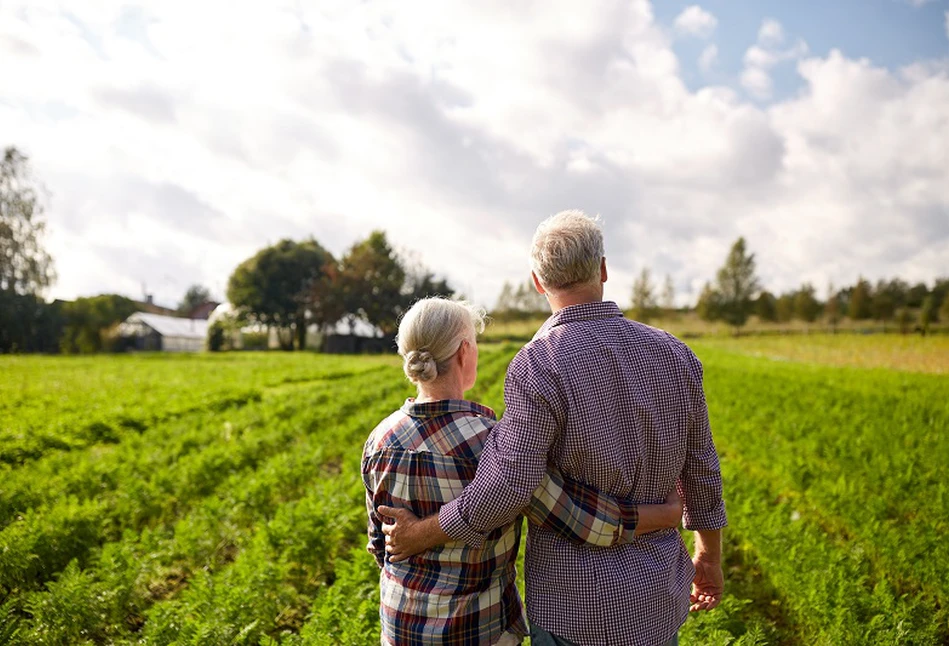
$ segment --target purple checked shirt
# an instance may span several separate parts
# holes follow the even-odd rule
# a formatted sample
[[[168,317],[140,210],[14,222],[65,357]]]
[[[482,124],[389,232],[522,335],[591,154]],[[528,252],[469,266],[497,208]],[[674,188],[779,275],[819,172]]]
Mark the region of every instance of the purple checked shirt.
[[[552,316],[510,364],[505,384],[506,412],[486,440],[474,479],[455,500],[441,507],[439,522],[446,534],[472,545],[480,544],[486,532],[512,521],[527,504],[550,463],[567,476],[609,494],[643,503],[662,503],[677,483],[685,505],[684,524],[687,529],[717,530],[726,524],[719,463],[711,435],[699,361],[687,346],[668,333],[624,318],[614,302],[596,302],[567,307]],[[687,617],[694,566],[677,530],[648,533],[618,547],[594,547],[573,544],[540,527],[529,525],[526,565],[526,600],[529,620],[552,633],[579,644],[660,645],[671,638]]]

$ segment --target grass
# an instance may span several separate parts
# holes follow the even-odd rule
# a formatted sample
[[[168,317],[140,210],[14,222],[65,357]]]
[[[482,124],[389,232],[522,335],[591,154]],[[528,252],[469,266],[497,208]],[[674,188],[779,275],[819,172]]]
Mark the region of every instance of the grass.
[[[309,354],[244,353],[224,355],[68,358],[0,357],[0,435],[27,452],[0,467],[0,644],[116,643],[378,644],[377,569],[363,547],[365,521],[358,460],[363,439],[373,425],[411,393],[394,357],[329,357]],[[705,337],[689,340],[704,363],[708,401],[723,470],[730,524],[725,535],[727,595],[720,609],[690,618],[682,632],[682,644],[940,644],[949,642],[949,591],[942,564],[949,562],[949,491],[943,477],[949,458],[949,338],[810,334],[789,336]],[[478,383],[470,396],[502,412],[503,373],[519,342],[484,344]],[[496,340],[534,332],[530,321],[493,336]]]

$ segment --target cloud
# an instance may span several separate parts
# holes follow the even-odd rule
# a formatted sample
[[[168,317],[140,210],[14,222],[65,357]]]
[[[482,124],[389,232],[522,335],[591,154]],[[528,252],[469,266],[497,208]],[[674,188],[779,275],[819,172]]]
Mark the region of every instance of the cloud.
[[[0,4],[0,41],[25,43],[4,67],[0,88],[0,124],[33,159],[36,174],[51,188],[49,243],[60,277],[52,295],[66,297],[112,291],[140,295],[142,282],[162,303],[175,304],[190,283],[205,283],[221,296],[236,264],[279,238],[314,236],[337,256],[376,227],[475,300],[491,306],[503,282],[523,280],[531,232],[539,220],[558,209],[577,207],[603,215],[611,273],[606,295],[627,304],[633,276],[643,265],[674,278],[682,304],[693,301],[739,235],[747,237],[766,286],[779,292],[808,280],[820,285],[898,274],[909,280],[932,280],[949,254],[949,128],[941,107],[949,104],[949,62],[938,61],[891,71],[839,53],[810,58],[805,45],[770,25],[744,54],[742,80],[754,97],[772,92],[771,71],[792,61],[803,83],[800,93],[765,105],[727,87],[688,89],[668,32],[657,25],[646,0],[617,0],[586,11],[565,0],[541,15],[509,2],[446,2],[438,13],[407,3],[277,4],[266,10],[226,2],[141,4],[104,0],[69,18],[54,6]],[[712,68],[716,46],[708,43],[701,58]]]
[[[714,31],[718,22],[714,15],[697,5],[691,5],[681,12],[676,18],[674,22],[675,29],[678,33],[703,38],[708,38]]]
[[[172,124],[176,121],[175,108],[171,97],[154,88],[144,87],[129,89],[104,87],[92,90],[93,97],[105,108],[113,107],[126,111],[154,124]]]
[[[784,43],[785,37],[783,27],[779,22],[773,19],[765,19],[759,29],[758,36],[758,43],[763,46],[779,46]]]
[[[770,75],[770,70],[779,63],[800,59],[808,53],[808,45],[800,38],[794,45],[781,49],[785,41],[785,36],[782,24],[772,19],[765,19],[759,29],[757,43],[747,49],[743,59],[744,67],[740,79],[742,86],[754,97],[760,100],[771,99],[773,88],[773,82]]]
[[[699,57],[698,62],[700,69],[707,72],[713,68],[718,62],[718,53],[719,55],[718,47],[714,44],[710,44],[705,47]]]

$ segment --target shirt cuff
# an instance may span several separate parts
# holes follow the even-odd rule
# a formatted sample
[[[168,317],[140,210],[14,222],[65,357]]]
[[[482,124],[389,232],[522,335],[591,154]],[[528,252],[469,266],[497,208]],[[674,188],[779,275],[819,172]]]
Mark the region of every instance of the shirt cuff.
[[[617,500],[618,505],[621,513],[621,521],[618,527],[617,535],[614,540],[614,545],[629,543],[635,538],[635,530],[638,524],[638,508],[636,504],[622,500]]]
[[[473,529],[462,517],[459,508],[459,500],[455,499],[441,507],[438,517],[439,527],[450,537],[455,540],[461,541],[472,547],[481,547],[485,541],[485,535]]]
[[[710,510],[700,511],[696,511],[690,510],[686,507],[683,514],[683,527],[687,530],[693,531],[714,530],[724,528],[727,524],[724,502],[721,502],[718,506]]]

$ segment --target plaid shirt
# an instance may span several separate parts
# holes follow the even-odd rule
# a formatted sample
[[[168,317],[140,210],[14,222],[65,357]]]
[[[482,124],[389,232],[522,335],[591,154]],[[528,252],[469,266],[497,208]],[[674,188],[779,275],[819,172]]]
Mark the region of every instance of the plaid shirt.
[[[474,476],[484,442],[496,420],[493,410],[461,399],[416,404],[411,398],[397,411],[378,425],[364,447],[362,471],[367,493],[369,550],[383,569],[380,580],[382,633],[385,643],[492,644],[507,630],[526,635],[523,611],[515,584],[515,561],[520,539],[520,524],[507,523],[482,536],[477,548],[457,541],[423,553],[398,564],[386,560],[382,520],[375,511],[379,505],[405,507],[422,517],[438,512],[442,505],[458,496]],[[566,541],[606,546],[632,540],[637,518],[635,506],[599,494],[596,490],[562,478],[558,472],[543,474],[525,512],[530,522],[539,524]]]
[[[449,536],[477,546],[488,529],[510,522],[526,504],[550,463],[566,476],[592,485],[598,490],[645,504],[662,502],[677,483],[685,505],[684,522],[686,529],[721,529],[726,523],[719,463],[711,435],[699,361],[685,345],[666,332],[625,319],[614,302],[596,302],[567,307],[552,316],[509,365],[505,388],[506,413],[486,441],[474,480],[455,501],[442,507],[438,521]],[[633,538],[628,544],[606,549],[570,544],[545,528],[530,526],[526,562],[527,609],[530,620],[548,631],[579,644],[657,645],[672,638],[688,614],[689,591],[694,571],[689,555],[677,530],[664,530]]]

